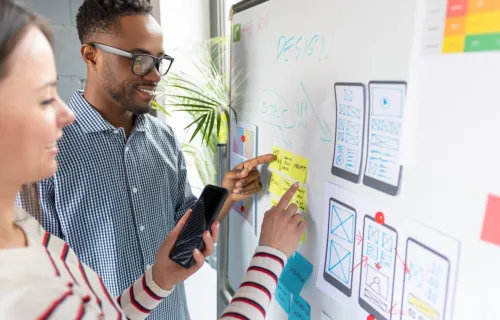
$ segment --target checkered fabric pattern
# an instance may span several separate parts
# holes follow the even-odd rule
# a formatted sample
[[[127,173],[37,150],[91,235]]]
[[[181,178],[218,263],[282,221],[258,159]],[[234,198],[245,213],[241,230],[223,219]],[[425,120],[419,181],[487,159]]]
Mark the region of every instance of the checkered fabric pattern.
[[[112,294],[118,296],[146,271],[149,265],[154,263],[157,249],[182,215],[196,202],[187,179],[186,163],[179,144],[173,133],[172,129],[150,115],[137,116],[134,128],[127,140],[123,128],[115,128],[100,115],[83,97],[83,92],[77,91],[68,104],[76,115],[76,121],[64,129],[64,134],[58,145],[61,151],[58,157],[59,169],[53,178],[43,181],[39,185],[44,228],[68,242],[80,259],[99,274]],[[153,311],[148,319],[165,319],[180,320],[189,319],[186,298],[183,284],[179,284],[173,293]]]

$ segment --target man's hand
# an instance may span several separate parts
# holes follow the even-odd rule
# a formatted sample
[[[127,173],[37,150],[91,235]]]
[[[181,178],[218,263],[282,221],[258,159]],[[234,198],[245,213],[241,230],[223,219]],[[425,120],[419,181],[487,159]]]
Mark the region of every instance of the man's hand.
[[[216,243],[218,238],[219,222],[215,222],[211,227],[211,232],[206,231],[203,235],[204,245],[203,253],[196,249],[195,249],[193,253],[196,262],[191,268],[186,269],[171,260],[169,256],[172,249],[191,213],[191,210],[188,210],[175,227],[168,235],[156,253],[156,261],[152,268],[153,281],[161,288],[165,290],[169,290],[177,284],[185,280],[200,269],[204,262],[204,258],[210,256],[214,250],[214,243]]]
[[[222,184],[222,187],[226,188],[230,195],[229,200],[235,202],[243,200],[258,192],[262,189],[262,185],[259,172],[256,167],[262,164],[275,160],[275,156],[272,154],[267,154],[242,162],[230,171],[225,174]]]

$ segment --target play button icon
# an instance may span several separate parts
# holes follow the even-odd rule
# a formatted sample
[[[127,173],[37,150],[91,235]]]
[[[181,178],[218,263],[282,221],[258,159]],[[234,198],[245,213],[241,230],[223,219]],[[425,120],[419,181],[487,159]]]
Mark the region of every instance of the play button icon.
[[[388,108],[390,106],[390,102],[388,98],[386,97],[381,97],[381,107],[384,108]]]

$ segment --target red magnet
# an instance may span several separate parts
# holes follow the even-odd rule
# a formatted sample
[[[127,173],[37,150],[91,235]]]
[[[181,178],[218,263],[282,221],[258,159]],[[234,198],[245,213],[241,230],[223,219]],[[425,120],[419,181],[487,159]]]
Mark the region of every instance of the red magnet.
[[[369,315],[367,318],[367,320],[376,320],[374,316],[373,315]]]
[[[246,139],[244,135],[241,136],[241,141],[244,142],[245,142]]]
[[[240,209],[240,210],[243,214],[245,211],[245,207],[242,205]]]
[[[375,218],[376,222],[380,224],[384,224],[385,220],[385,217],[383,213],[381,212],[377,212],[375,216]]]

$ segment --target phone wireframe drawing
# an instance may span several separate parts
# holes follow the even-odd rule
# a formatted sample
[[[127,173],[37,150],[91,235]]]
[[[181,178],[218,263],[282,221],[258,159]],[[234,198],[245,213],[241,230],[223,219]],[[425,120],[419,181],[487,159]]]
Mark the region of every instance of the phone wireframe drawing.
[[[405,263],[408,269],[403,279],[402,310],[408,310],[408,312],[401,315],[401,320],[419,319],[426,320],[445,320],[446,316],[447,298],[450,273],[450,263],[448,258],[410,236],[407,240],[405,259]]]
[[[363,226],[363,236],[362,259],[366,258],[367,262],[365,265],[361,264],[360,279],[360,287],[358,301],[360,306],[369,313],[379,320],[390,320],[392,316],[391,313],[391,308],[393,304],[394,286],[394,282],[396,266],[396,256],[398,236],[397,230],[386,224],[380,224],[371,216],[365,214]]]
[[[360,180],[363,154],[365,123],[365,99],[365,86],[361,83],[335,83],[334,87],[336,106],[336,120],[335,139],[333,159],[331,170],[332,174],[339,177],[358,184]]]
[[[354,208],[344,203],[330,197],[329,208],[328,230],[326,239],[327,243],[325,255],[325,263],[323,271],[323,276],[325,280],[347,296],[350,297],[352,293],[352,273],[355,250],[355,240],[357,212]]]
[[[368,85],[369,104],[368,127],[368,139],[363,184],[392,196],[398,195],[402,178],[402,173],[403,169],[399,160],[399,155],[403,116],[406,96],[406,82],[398,81],[370,81]]]

